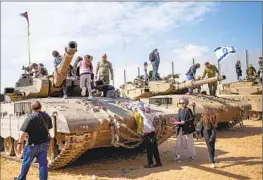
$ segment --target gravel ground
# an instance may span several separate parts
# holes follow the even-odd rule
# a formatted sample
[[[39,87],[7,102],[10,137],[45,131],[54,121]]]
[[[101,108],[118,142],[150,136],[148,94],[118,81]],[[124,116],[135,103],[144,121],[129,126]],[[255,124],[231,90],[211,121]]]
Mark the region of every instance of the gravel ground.
[[[176,140],[175,138],[171,138],[159,147],[160,155],[163,163],[163,167],[152,169],[144,169],[143,166],[146,162],[146,154],[134,156],[134,153],[129,150],[117,150],[112,148],[95,150],[92,152],[88,152],[84,155],[76,162],[69,167],[56,172],[49,172],[49,180],[90,180],[92,175],[96,176],[98,180],[111,179],[126,179],[159,180],[178,180],[182,179],[189,180],[207,179],[206,180],[214,179],[218,180],[223,179],[250,179],[257,180],[262,179],[262,121],[252,121],[246,120],[244,123],[246,128],[240,129],[238,127],[234,128],[230,131],[222,131],[218,132],[218,138],[216,144],[216,168],[214,169],[210,168],[207,150],[204,141],[195,142],[195,145],[198,157],[192,162],[186,159],[180,163],[176,163],[172,161],[173,157],[173,148]],[[18,175],[20,171],[20,163],[1,158],[1,180],[13,180],[14,176]],[[38,180],[38,169],[31,167],[28,176],[28,180]]]

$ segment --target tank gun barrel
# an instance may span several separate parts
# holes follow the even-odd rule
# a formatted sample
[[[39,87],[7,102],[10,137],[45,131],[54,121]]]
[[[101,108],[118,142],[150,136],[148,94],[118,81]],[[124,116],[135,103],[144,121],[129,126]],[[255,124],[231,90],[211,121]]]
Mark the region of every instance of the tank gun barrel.
[[[225,78],[226,80],[226,76],[224,75],[220,76],[204,79],[202,80],[188,81],[187,81],[178,85],[179,86],[175,86],[175,89],[178,90],[194,87],[199,86],[206,84],[215,82],[224,80]]]
[[[60,87],[65,79],[66,79],[68,71],[68,69],[75,53],[77,50],[77,43],[74,41],[70,41],[65,49],[65,53],[63,59],[61,63],[55,71],[53,77],[53,86],[56,87]]]

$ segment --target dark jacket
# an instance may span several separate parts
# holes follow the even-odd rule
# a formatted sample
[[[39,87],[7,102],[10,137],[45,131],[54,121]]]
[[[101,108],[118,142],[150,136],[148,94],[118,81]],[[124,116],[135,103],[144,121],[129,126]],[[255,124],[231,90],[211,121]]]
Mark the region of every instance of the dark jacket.
[[[212,126],[208,129],[207,130],[202,122],[200,125],[200,130],[199,130],[202,137],[203,137],[207,140],[212,141],[216,139],[216,126]]]
[[[236,64],[235,66],[236,70],[236,73],[240,76],[242,76],[242,72],[241,65],[240,64]]]
[[[185,124],[181,125],[178,125],[178,129],[177,130],[176,135],[178,135],[181,128],[182,128],[182,133],[183,135],[190,134],[189,131],[189,126],[192,126],[194,129],[194,116],[191,109],[187,107],[184,109],[179,109],[179,111],[178,116],[180,112],[180,111],[184,111],[185,114],[184,115],[182,120],[180,117],[178,118],[179,122],[184,121],[185,121]]]

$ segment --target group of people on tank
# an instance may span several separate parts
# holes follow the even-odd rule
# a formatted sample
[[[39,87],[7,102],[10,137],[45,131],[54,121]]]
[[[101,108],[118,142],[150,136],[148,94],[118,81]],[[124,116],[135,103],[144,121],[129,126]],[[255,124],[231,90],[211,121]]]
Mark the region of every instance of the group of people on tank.
[[[91,99],[93,98],[92,94],[93,90],[93,88],[95,85],[95,80],[99,80],[103,85],[109,85],[111,79],[112,81],[113,79],[114,72],[113,70],[112,63],[107,60],[107,55],[103,53],[102,60],[97,63],[97,66],[94,73],[94,69],[92,61],[93,61],[93,56],[87,54],[83,58],[80,56],[77,57],[74,63],[75,64],[69,66],[67,76],[70,77],[74,76],[80,80],[81,95],[85,97],[88,92],[88,98]],[[30,67],[30,72],[32,72],[33,77],[38,78],[45,77],[43,76],[48,76],[48,72],[47,70],[42,63],[38,64],[34,63],[32,63]],[[63,59],[63,58],[59,53],[59,52],[55,50],[51,53],[54,58],[54,66],[56,72],[58,70],[57,69],[60,65]],[[67,98],[67,88],[66,79],[65,79],[62,84],[62,90],[64,99],[65,98]]]
[[[262,85],[262,76],[263,70],[262,61],[262,57],[259,57],[258,64],[258,71],[256,71],[256,70],[252,64],[249,64],[246,70],[246,79],[251,81],[255,81],[258,80]],[[241,66],[241,62],[238,60],[235,65],[236,72],[237,76],[237,80],[241,80],[242,72]]]

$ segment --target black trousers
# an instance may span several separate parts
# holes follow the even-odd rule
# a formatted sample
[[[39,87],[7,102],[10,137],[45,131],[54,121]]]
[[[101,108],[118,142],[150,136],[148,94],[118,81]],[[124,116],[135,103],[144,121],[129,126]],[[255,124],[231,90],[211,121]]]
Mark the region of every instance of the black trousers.
[[[150,132],[152,133],[148,133],[144,135],[144,143],[146,147],[147,151],[147,153],[148,165],[152,165],[153,163],[153,155],[156,163],[157,164],[161,164],[161,162],[158,149],[156,134],[155,132]]]
[[[211,141],[210,142],[207,138],[205,141],[206,141],[207,149],[208,147],[209,156],[211,163],[215,163],[214,156],[215,158],[215,140]]]

